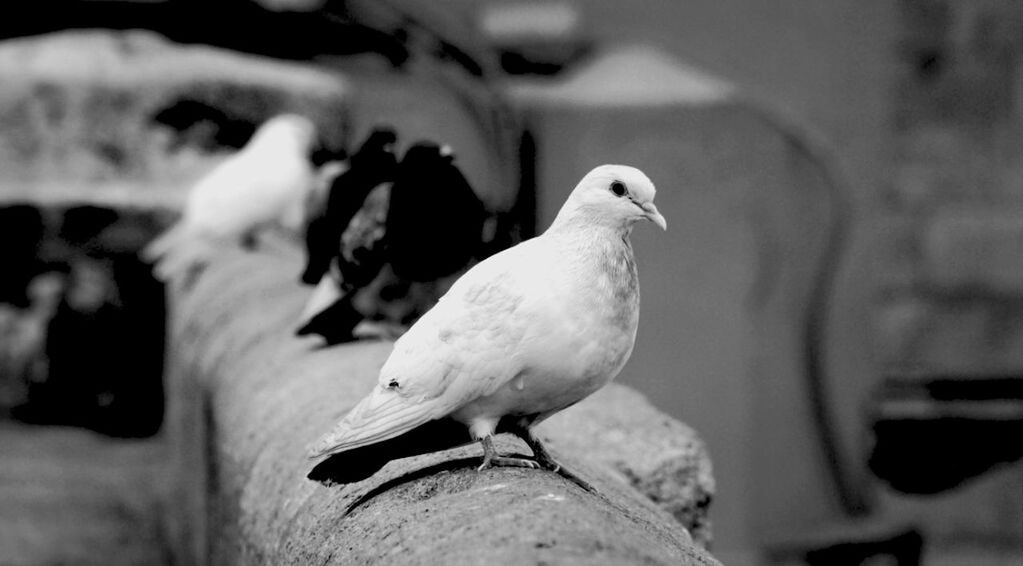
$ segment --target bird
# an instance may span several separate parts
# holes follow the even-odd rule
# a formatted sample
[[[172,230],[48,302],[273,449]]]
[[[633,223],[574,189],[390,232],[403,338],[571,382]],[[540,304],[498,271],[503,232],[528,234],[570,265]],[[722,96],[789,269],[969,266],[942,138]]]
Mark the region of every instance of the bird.
[[[421,139],[410,146],[390,176],[394,182],[374,188],[357,214],[351,215],[347,227],[334,225],[341,235],[339,250],[336,236],[332,237],[334,248],[330,272],[325,274],[304,309],[297,335],[318,334],[330,345],[355,339],[354,329],[366,319],[363,335],[398,334],[434,304],[450,284],[447,278],[470,265],[481,250],[486,208],[456,164],[452,147]],[[310,267],[313,263],[313,248],[309,246]]]
[[[377,186],[394,181],[398,161],[393,149],[398,137],[390,128],[376,128],[349,159],[347,169],[335,178],[329,188],[324,210],[310,219],[307,225],[305,237],[307,261],[301,277],[302,282],[309,285],[318,284],[329,269],[331,261],[337,256],[343,233],[368,196]]]
[[[388,257],[396,276],[413,281],[432,281],[460,270],[478,253],[482,243],[482,228],[487,215],[485,206],[455,163],[455,155],[452,147],[427,141],[414,143],[404,154],[392,189],[386,225]]]
[[[558,471],[562,468],[530,430],[537,424],[597,391],[619,373],[632,353],[639,321],[639,283],[630,237],[635,222],[647,219],[666,231],[668,223],[654,204],[655,186],[641,170],[625,165],[600,165],[581,178],[546,231],[480,261],[461,276],[440,300],[398,339],[379,372],[377,385],[326,434],[308,447],[308,456],[321,460],[306,477],[348,484],[369,476],[393,458],[422,452],[409,438],[423,440],[423,430],[449,434],[453,428],[469,431],[444,440],[428,437],[430,450],[478,441],[484,450],[480,471],[497,465]],[[493,446],[493,435],[506,431],[522,439],[534,454],[532,459],[500,455]],[[378,445],[396,449],[392,455],[374,448]]]
[[[296,336],[319,335],[330,346],[354,340],[354,329],[366,316],[354,304],[354,299],[361,289],[373,282],[386,264],[385,247],[385,224],[391,184],[385,183],[377,186],[371,191],[342,233],[327,264],[328,270],[323,275],[307,302],[299,319],[299,326],[295,332]]]
[[[318,144],[316,127],[309,119],[301,115],[285,113],[273,116],[261,124],[246,145],[203,177],[190,189],[181,218],[144,248],[142,258],[155,264],[155,275],[164,282],[183,275],[187,283],[202,270],[220,246],[251,246],[257,230],[276,223],[292,231],[299,231],[305,222],[307,206],[314,196],[321,179],[308,157]]]

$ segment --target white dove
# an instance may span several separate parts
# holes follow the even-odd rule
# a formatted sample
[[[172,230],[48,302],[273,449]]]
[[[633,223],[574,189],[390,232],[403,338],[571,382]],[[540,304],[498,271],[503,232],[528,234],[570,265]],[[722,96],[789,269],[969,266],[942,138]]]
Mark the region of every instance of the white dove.
[[[148,245],[143,252],[143,258],[156,263],[156,276],[165,281],[203,267],[218,246],[247,244],[257,229],[277,222],[293,231],[301,229],[307,208],[319,184],[317,173],[309,158],[317,138],[315,126],[307,117],[291,114],[280,114],[269,119],[260,126],[246,145],[237,153],[224,161],[196,183],[189,193],[182,215],[178,222]]]
[[[447,417],[467,427],[472,438],[481,442],[485,454],[480,470],[496,465],[560,469],[529,428],[595,392],[618,374],[633,350],[639,315],[639,286],[629,235],[635,222],[646,218],[666,230],[666,221],[654,204],[655,188],[647,176],[633,166],[602,165],[589,172],[578,184],[546,232],[485,259],[461,276],[444,296],[399,339],[381,369],[377,386],[310,450],[312,458],[342,453],[393,439],[434,420]],[[498,456],[491,437],[506,430],[525,440],[536,460]]]

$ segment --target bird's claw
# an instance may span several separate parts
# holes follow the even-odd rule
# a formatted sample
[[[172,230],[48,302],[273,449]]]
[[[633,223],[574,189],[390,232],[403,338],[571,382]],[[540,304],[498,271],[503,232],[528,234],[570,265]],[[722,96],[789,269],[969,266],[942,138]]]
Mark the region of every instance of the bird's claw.
[[[491,467],[518,467],[532,469],[540,469],[541,465],[535,461],[523,458],[503,457],[495,456],[485,460],[477,469],[479,472]]]
[[[561,465],[556,462],[550,460],[539,464],[543,469],[550,471],[554,473],[559,473],[561,470]]]

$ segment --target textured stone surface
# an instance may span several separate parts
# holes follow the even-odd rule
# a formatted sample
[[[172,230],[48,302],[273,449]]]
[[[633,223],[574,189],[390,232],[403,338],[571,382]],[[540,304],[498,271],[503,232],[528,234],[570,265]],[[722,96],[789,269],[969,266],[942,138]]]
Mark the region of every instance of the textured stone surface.
[[[474,445],[394,462],[363,483],[329,487],[304,479],[312,464],[304,455],[305,446],[325,431],[375,383],[376,373],[391,349],[387,342],[368,342],[318,349],[316,340],[294,339],[291,331],[309,290],[297,284],[301,255],[293,246],[264,241],[263,250],[254,254],[227,253],[201,280],[192,294],[173,297],[172,389],[183,392],[169,414],[173,444],[182,448],[175,466],[193,479],[179,486],[178,501],[189,501],[190,515],[177,522],[198,557],[208,543],[215,564],[348,564],[352,563],[455,564],[544,562],[563,564],[715,564],[671,515],[695,524],[700,538],[705,539],[703,508],[712,485],[702,448],[690,430],[652,410],[633,393],[619,387],[591,399],[545,426],[543,432],[565,465],[598,489],[598,496],[554,474],[533,470],[497,469],[476,473],[481,450]],[[209,539],[201,541],[204,522],[201,486],[209,486]],[[500,438],[501,448],[526,450],[513,439]],[[656,503],[629,486],[629,482],[662,499]],[[697,499],[684,503],[688,492]]]
[[[582,457],[611,471],[620,479],[629,484],[672,515],[689,530],[695,541],[705,548],[712,539],[708,512],[715,490],[710,459],[700,438],[691,428],[653,407],[643,395],[628,387],[613,384],[592,396],[588,401],[556,415],[538,427],[537,432],[543,438],[551,440],[551,449]]]

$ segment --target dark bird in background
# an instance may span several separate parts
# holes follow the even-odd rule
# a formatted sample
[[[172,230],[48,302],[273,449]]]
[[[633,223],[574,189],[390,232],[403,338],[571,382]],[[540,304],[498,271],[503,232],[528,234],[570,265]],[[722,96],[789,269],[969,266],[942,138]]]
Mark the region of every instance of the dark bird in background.
[[[412,146],[404,155],[392,191],[386,226],[388,242],[388,258],[397,277],[413,281],[430,281],[449,275],[464,268],[480,249],[483,224],[486,218],[485,207],[454,162],[454,155],[449,147],[423,142]]]
[[[42,212],[34,206],[23,204],[0,207],[0,234],[4,243],[0,248],[0,263],[3,267],[0,277],[0,303],[8,303],[19,308],[27,308],[30,303],[27,292],[29,283],[38,270],[38,254],[45,232],[45,225]]]
[[[118,212],[106,207],[87,205],[70,207],[64,213],[58,235],[60,239],[68,245],[77,248],[95,248],[95,239],[105,230],[117,222],[119,218]]]
[[[391,184],[385,182],[373,189],[342,233],[329,260],[329,269],[321,278],[300,318],[303,322],[297,331],[297,335],[320,335],[329,346],[354,340],[354,330],[364,317],[352,302],[358,291],[368,285],[376,278],[386,263],[385,246],[385,227]]]
[[[454,162],[454,156],[449,148],[428,142],[418,142],[403,155],[390,188],[382,186],[343,230],[340,249],[334,251],[332,271],[320,284],[307,305],[297,335],[320,335],[331,345],[355,339],[354,329],[365,320],[378,327],[368,334],[397,336],[435,303],[458,274],[475,262],[482,245],[483,225],[487,215],[485,207]]]
[[[393,181],[397,166],[397,160],[393,148],[397,138],[392,129],[378,129],[373,131],[369,137],[349,159],[348,169],[335,178],[329,189],[325,206],[321,214],[315,216],[307,223],[305,240],[307,253],[307,263],[301,277],[302,282],[309,285],[317,284],[327,273],[333,259],[338,255],[342,235],[372,190],[381,184]]]

